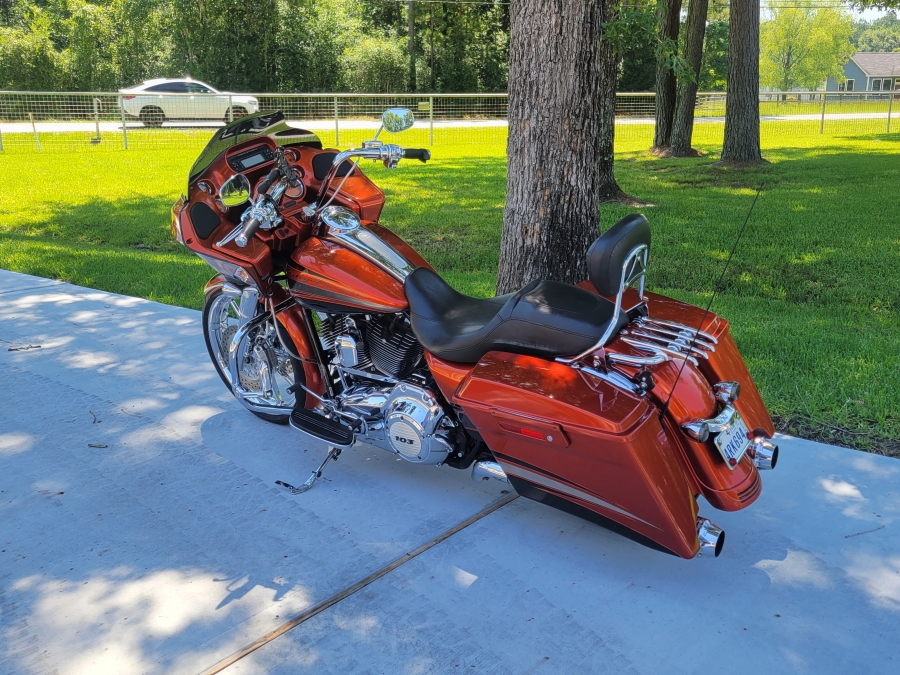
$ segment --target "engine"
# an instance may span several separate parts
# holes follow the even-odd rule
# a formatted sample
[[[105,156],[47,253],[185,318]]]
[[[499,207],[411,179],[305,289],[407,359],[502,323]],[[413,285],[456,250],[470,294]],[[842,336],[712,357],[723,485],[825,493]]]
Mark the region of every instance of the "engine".
[[[407,318],[403,315],[383,316],[339,316],[318,314],[316,327],[324,351],[331,356],[332,367],[337,371],[344,389],[336,396],[340,410],[360,418],[363,422],[358,438],[387,450],[408,461],[426,464],[442,464],[457,448],[461,437],[456,424],[446,413],[439,399],[427,385],[424,375],[414,372],[422,360],[423,350],[410,329]]]

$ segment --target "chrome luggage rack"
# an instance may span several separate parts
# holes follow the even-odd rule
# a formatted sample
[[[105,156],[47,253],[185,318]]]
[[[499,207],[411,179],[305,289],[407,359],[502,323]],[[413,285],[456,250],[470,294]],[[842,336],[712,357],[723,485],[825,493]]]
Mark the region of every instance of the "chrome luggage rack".
[[[610,362],[631,365],[652,365],[668,360],[684,359],[696,366],[700,359],[708,360],[710,353],[714,353],[718,340],[709,333],[673,322],[640,316],[619,333],[623,342],[643,351],[649,352],[654,356],[644,357],[622,354],[615,352],[607,352],[607,357]],[[646,362],[650,358],[652,364]]]
[[[716,351],[717,338],[708,332],[671,321],[649,317],[644,292],[645,277],[647,272],[649,247],[644,243],[633,248],[625,258],[622,268],[619,290],[614,302],[614,312],[608,329],[593,347],[574,357],[557,357],[557,361],[611,381],[620,386],[628,386],[639,393],[647,391],[624,374],[614,369],[616,364],[641,368],[660,364],[671,360],[689,362],[696,366]],[[613,332],[623,311],[632,319],[618,334],[623,342],[647,354],[643,356],[604,350],[605,359],[601,359],[599,352],[613,336]],[[629,310],[623,310],[622,305],[625,289],[637,283],[640,302]],[[593,367],[584,362],[585,358],[593,355]]]

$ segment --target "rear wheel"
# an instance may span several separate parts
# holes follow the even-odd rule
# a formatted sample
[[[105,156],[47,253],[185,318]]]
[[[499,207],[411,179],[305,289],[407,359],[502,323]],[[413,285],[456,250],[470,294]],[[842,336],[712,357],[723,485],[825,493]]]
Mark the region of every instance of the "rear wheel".
[[[139,118],[146,127],[152,127],[154,128],[161,127],[165,119],[165,114],[159,107],[153,106],[146,106],[139,112]]]
[[[238,348],[238,369],[241,387],[253,393],[243,398],[250,410],[262,419],[279,424],[287,424],[295,402],[295,395],[287,392],[288,388],[298,383],[303,384],[305,380],[302,364],[290,355],[298,353],[283,325],[276,333],[271,317],[250,331]],[[220,377],[231,392],[232,385],[229,357],[229,348],[233,338],[241,324],[239,307],[240,299],[217,290],[206,296],[202,316],[204,336],[211,359]],[[259,406],[284,408],[284,414],[275,414],[253,410]],[[256,316],[266,311],[263,305],[258,305]]]
[[[244,107],[240,106],[233,106],[226,114],[225,121],[228,122],[245,116],[249,113]]]

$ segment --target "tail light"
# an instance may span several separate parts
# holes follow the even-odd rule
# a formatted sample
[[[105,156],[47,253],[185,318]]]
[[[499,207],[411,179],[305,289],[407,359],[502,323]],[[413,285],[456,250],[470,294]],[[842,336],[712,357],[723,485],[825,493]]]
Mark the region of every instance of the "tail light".
[[[122,96],[123,101],[124,100],[131,100],[135,98],[135,96],[133,95]]]

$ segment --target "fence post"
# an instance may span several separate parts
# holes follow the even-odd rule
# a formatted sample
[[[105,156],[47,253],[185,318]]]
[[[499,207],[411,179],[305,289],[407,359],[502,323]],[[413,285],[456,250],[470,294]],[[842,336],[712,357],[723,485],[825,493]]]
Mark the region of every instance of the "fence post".
[[[0,152],[2,152],[4,151],[2,138],[2,129],[0,129]]]
[[[125,151],[129,149],[127,134],[126,122],[124,105],[124,101],[122,95],[119,95],[119,101],[120,115],[122,126],[124,147]]]
[[[434,146],[434,96],[429,96],[429,113],[430,135],[430,146]]]
[[[33,117],[33,115],[30,111],[28,114],[30,119],[37,148],[39,152],[42,150],[38,134]]]
[[[823,91],[822,98],[821,120],[820,123],[820,134],[824,134],[824,127],[826,106],[827,96],[827,90]]]
[[[895,95],[892,90],[889,96],[889,103],[887,117],[887,126],[886,133],[890,133],[891,129],[892,104]],[[0,150],[2,150],[2,144],[0,144]]]
[[[228,100],[228,122],[230,123],[234,121],[233,114],[233,100],[231,95],[229,95]]]
[[[339,121],[338,102],[338,98],[336,95],[334,98],[334,110],[335,132],[335,147],[339,147]]]
[[[97,144],[101,142],[101,137],[99,124],[99,120],[101,104],[101,99],[94,97],[93,102],[94,115],[95,121],[96,137],[89,141],[93,144]]]

